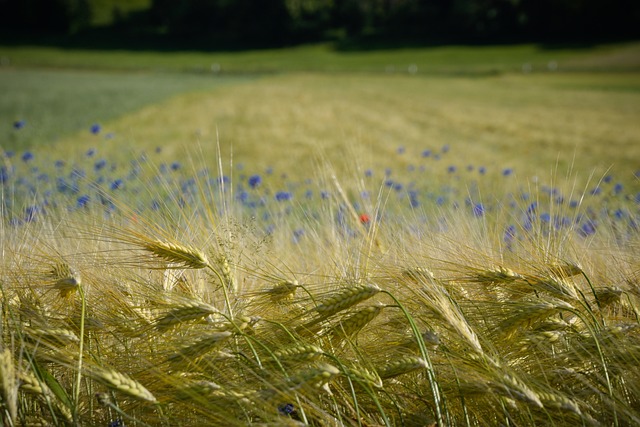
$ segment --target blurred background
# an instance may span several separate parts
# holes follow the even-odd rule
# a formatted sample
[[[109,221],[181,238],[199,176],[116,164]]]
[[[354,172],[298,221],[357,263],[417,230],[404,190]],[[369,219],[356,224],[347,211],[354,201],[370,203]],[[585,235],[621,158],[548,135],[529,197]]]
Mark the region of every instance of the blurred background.
[[[15,0],[0,0],[2,34],[5,41],[31,39],[53,43],[60,42],[83,44],[140,46],[175,47],[225,48],[267,46],[271,47],[330,40],[344,42],[344,49],[380,43],[442,43],[463,42],[486,43],[534,41],[539,42],[587,42],[634,38],[640,35],[640,2],[629,0],[325,0]]]

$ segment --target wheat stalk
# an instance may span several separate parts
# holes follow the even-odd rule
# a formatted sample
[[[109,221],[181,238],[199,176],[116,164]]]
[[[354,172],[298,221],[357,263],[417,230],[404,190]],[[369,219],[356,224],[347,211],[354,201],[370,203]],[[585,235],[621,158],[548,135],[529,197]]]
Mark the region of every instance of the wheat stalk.
[[[220,312],[214,307],[201,301],[191,300],[181,300],[175,308],[173,308],[163,315],[157,318],[154,323],[157,329],[162,331],[184,322],[188,321],[201,319],[213,314],[217,314]]]
[[[377,285],[371,284],[360,285],[345,289],[345,290],[321,301],[322,302],[313,309],[324,318],[329,317],[335,314],[374,296],[376,294],[382,290]]]
[[[200,269],[210,267],[209,261],[204,253],[192,247],[159,240],[150,240],[141,242],[142,248],[152,254],[157,258],[161,259],[167,262],[175,268],[179,266],[196,269]]]
[[[138,382],[126,375],[112,369],[98,368],[94,368],[92,374],[93,378],[109,387],[124,393],[132,397],[152,403],[156,403],[157,401],[153,394]]]
[[[301,344],[277,350],[273,352],[274,357],[280,360],[295,362],[303,362],[317,359],[319,357],[324,353],[322,349],[313,345]]]
[[[220,343],[234,334],[229,331],[218,332],[210,333],[198,339],[195,343],[185,346],[169,357],[170,362],[171,361],[179,362],[185,360],[194,359],[211,350]]]
[[[47,274],[47,278],[53,281],[53,288],[60,291],[60,297],[65,298],[71,293],[77,290],[81,283],[81,278],[79,273],[65,262],[61,262],[54,265]]]
[[[4,408],[1,419],[4,421],[5,425],[13,425],[17,420],[18,406],[17,408],[18,384],[16,380],[16,374],[11,351],[7,347],[0,354],[0,408]]]
[[[428,364],[423,358],[411,356],[406,356],[390,363],[377,370],[379,377],[383,379],[387,379],[404,374],[417,370],[428,368]]]
[[[361,309],[352,314],[345,319],[340,321],[327,332],[333,338],[347,338],[356,334],[370,322],[377,317],[385,306],[386,305],[379,305],[377,306],[372,306]]]
[[[296,290],[300,286],[296,280],[292,281],[284,281],[277,284],[271,288],[263,292],[271,297],[272,302],[279,302],[290,299],[293,297]]]

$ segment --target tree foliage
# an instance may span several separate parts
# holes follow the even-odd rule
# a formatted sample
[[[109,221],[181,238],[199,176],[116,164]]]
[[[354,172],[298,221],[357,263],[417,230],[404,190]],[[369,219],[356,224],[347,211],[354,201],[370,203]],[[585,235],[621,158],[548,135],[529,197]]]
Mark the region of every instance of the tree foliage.
[[[289,43],[343,36],[352,38],[371,37],[419,40],[464,40],[481,39],[495,41],[521,39],[571,39],[625,37],[636,37],[640,35],[640,3],[632,0],[481,0],[179,0],[149,0],[149,7],[144,13],[146,19],[131,21],[132,26],[145,21],[153,31],[181,38],[215,38],[232,41],[261,41],[269,43]],[[0,7],[3,11],[0,22],[7,29],[52,33],[74,33],[89,27],[93,10],[98,0],[0,0]],[[117,8],[114,3],[114,22],[121,28],[122,16],[116,16]]]

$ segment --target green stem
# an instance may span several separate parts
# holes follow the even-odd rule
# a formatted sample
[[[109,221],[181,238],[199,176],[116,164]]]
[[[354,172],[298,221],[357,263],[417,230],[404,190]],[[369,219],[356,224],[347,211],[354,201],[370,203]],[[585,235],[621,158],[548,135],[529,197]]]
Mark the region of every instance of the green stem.
[[[210,265],[208,267],[210,271],[212,271],[218,279],[221,284],[223,291],[225,302],[226,305],[228,310],[229,316],[231,319],[233,317],[232,308],[230,303],[230,299],[228,294],[227,285],[221,275]]]
[[[437,425],[445,425],[441,408],[442,402],[432,363],[429,356],[421,334],[411,315],[395,296],[388,291],[384,290],[381,292],[386,294],[396,303],[407,319],[418,344],[422,356],[427,363],[428,366],[427,373],[432,393],[433,393],[436,412]]]

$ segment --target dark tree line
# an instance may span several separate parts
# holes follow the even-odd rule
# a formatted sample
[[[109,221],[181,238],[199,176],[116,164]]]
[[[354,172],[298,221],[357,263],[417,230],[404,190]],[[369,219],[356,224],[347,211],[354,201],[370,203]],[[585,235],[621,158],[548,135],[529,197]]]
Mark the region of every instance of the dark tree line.
[[[149,9],[132,17],[121,16],[115,8],[113,32],[135,29],[164,34],[169,37],[206,40],[210,38],[278,44],[337,38],[359,39],[366,38],[409,40],[481,40],[494,41],[517,40],[576,40],[606,38],[632,38],[640,36],[640,1],[634,0],[152,0]],[[92,0],[0,0],[0,24],[6,29],[29,32],[70,34],[89,30],[92,10]]]

